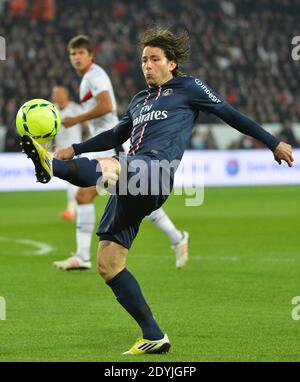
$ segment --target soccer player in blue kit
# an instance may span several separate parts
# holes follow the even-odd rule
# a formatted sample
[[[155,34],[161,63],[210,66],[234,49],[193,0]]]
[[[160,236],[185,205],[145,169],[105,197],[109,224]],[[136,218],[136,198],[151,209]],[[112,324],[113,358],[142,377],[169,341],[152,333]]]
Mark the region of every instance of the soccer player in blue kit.
[[[170,163],[181,160],[199,112],[213,113],[234,128],[263,142],[273,153],[275,160],[280,164],[282,160],[292,166],[293,159],[291,146],[279,140],[267,132],[259,125],[233,108],[219,95],[201,80],[191,76],[184,76],[180,71],[181,63],[188,58],[189,42],[188,36],[185,32],[177,36],[169,31],[154,28],[146,31],[141,41],[142,55],[142,68],[148,87],[133,97],[124,116],[114,128],[104,132],[86,141],[58,151],[53,156],[27,135],[21,138],[23,149],[35,165],[37,180],[45,183],[55,176],[81,187],[95,186],[100,178],[105,186],[116,186],[117,192],[110,196],[97,232],[100,240],[97,256],[98,272],[112,290],[117,300],[136,321],[141,329],[142,335],[125,354],[132,355],[162,353],[168,352],[171,345],[167,336],[158,325],[136,279],[126,268],[126,260],[127,254],[137,234],[141,222],[144,217],[161,206],[169,196],[164,191],[163,176],[167,174],[172,189],[174,173],[171,167],[160,172],[158,178],[152,177],[151,166],[159,161]],[[123,172],[127,175],[126,189],[134,173],[133,168],[135,159],[146,164],[140,167],[141,179],[148,184],[148,195],[130,193],[129,188],[120,192]],[[126,157],[113,157],[90,160],[84,157],[72,159],[75,155],[83,153],[109,150],[125,142],[129,137],[131,141],[131,149]],[[159,191],[151,194],[149,185],[152,181]]]

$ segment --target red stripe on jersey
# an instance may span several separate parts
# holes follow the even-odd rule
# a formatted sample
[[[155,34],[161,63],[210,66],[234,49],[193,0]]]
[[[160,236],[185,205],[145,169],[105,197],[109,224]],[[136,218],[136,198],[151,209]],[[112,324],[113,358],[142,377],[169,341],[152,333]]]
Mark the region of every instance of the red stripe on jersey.
[[[131,146],[133,144],[134,138],[133,140],[135,132],[136,128],[137,127],[135,127],[132,132],[131,135],[130,142],[131,140]]]
[[[142,105],[146,105],[150,96],[151,96],[151,94],[149,90],[147,90],[148,95],[147,96],[144,101],[144,104]]]
[[[83,103],[87,101],[91,98],[93,97],[92,93],[90,90],[89,92],[84,95],[84,96],[80,101],[80,103]]]
[[[159,85],[158,89],[158,93],[156,98],[154,99],[157,100],[158,99],[161,93],[161,86]]]
[[[138,142],[133,145],[133,137],[135,128],[134,130],[133,130],[131,138],[132,140],[131,144],[132,146],[129,151],[128,155],[135,155],[135,151],[138,150],[140,144],[142,140],[145,129],[146,125],[147,127],[147,122],[142,128],[140,134],[138,141]]]

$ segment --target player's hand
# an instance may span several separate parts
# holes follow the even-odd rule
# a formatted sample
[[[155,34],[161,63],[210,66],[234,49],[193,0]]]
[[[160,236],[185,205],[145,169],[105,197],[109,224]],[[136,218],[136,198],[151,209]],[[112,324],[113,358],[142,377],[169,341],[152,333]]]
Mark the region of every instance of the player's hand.
[[[287,163],[289,167],[293,167],[292,166],[294,160],[292,154],[292,146],[284,142],[280,142],[276,148],[273,153],[275,159],[280,165],[282,160],[283,160]]]
[[[66,128],[71,127],[79,123],[79,121],[78,117],[66,117],[64,118],[63,118],[61,122],[64,127]]]
[[[71,146],[64,149],[58,150],[54,153],[54,157],[57,159],[64,160],[68,160],[72,159],[75,155],[75,154],[74,150],[72,146]]]

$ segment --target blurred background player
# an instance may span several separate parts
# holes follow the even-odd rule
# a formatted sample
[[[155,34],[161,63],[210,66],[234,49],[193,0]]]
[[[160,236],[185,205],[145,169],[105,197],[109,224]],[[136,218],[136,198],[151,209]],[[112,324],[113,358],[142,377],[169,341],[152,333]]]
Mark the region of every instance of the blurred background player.
[[[62,121],[65,117],[69,117],[76,116],[82,113],[82,109],[80,105],[70,100],[69,96],[69,92],[66,86],[61,85],[53,86],[52,93],[52,100],[56,105],[60,112],[61,119]],[[61,149],[68,146],[74,142],[80,143],[82,140],[83,128],[88,128],[86,122],[82,122],[81,124],[78,123],[71,127],[67,128],[62,124],[60,129],[58,133],[55,138],[55,143],[56,149]],[[66,209],[62,212],[60,216],[63,220],[67,220],[74,221],[76,217],[76,193],[79,188],[67,182],[67,205]]]
[[[72,67],[82,76],[79,90],[80,102],[83,108],[84,112],[76,116],[67,116],[61,120],[65,128],[69,128],[87,121],[90,131],[93,136],[110,129],[118,123],[117,110],[116,102],[111,80],[103,69],[98,65],[94,63],[92,44],[91,40],[86,35],[78,35],[71,39],[68,45],[68,51]],[[54,266],[59,269],[65,270],[84,269],[91,269],[91,245],[93,233],[96,221],[95,210],[93,202],[97,194],[96,186],[86,188],[79,188],[76,194],[77,210],[76,239],[77,247],[75,255],[61,261],[55,261]],[[172,244],[172,248],[175,252],[176,258],[176,267],[180,268],[184,266],[188,259],[188,246],[189,236],[187,232],[178,230],[174,225],[166,214],[162,209],[158,209],[149,216],[150,221],[160,229],[166,233]],[[116,149],[106,151],[86,154],[84,155],[90,159],[112,156],[116,154]]]
[[[166,213],[162,207],[147,216],[148,220],[167,235],[169,239],[172,244],[171,248],[174,250],[175,254],[176,264],[176,268],[181,268],[185,266],[188,260],[188,256],[189,232],[178,230],[174,224]]]
[[[76,125],[87,121],[91,134],[94,135],[107,130],[118,123],[116,104],[113,88],[110,79],[104,70],[99,66],[94,63],[94,59],[91,40],[86,35],[78,35],[71,39],[68,45],[68,51],[71,64],[78,73],[82,77],[79,90],[80,102],[84,112],[76,116],[67,116],[61,120],[65,128],[69,128]],[[66,260],[54,262],[54,266],[62,270],[81,269],[91,269],[91,261],[90,252],[92,236],[96,220],[95,211],[93,200],[97,194],[96,187],[90,187],[88,188],[78,188],[76,195],[77,209],[76,239],[77,247],[75,255],[68,258]],[[116,154],[116,150],[111,150],[101,153],[91,153],[86,155],[90,160],[99,157],[112,156]]]

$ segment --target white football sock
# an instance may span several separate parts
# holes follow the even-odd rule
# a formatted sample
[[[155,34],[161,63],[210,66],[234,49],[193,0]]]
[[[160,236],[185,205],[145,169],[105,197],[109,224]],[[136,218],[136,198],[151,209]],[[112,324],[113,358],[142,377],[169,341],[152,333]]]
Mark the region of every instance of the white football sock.
[[[148,218],[155,226],[163,231],[168,237],[172,244],[177,244],[182,238],[183,237],[181,231],[177,229],[166,213],[164,211],[161,207],[159,209],[152,212],[148,217]]]
[[[76,193],[78,189],[79,188],[69,183],[67,183],[67,210],[74,214],[76,213],[76,208],[77,204],[76,199]]]
[[[95,224],[95,209],[94,204],[83,204],[77,206],[77,219],[76,234],[77,248],[76,255],[80,257],[85,261],[90,261],[91,256],[90,255],[91,244],[93,232]]]

